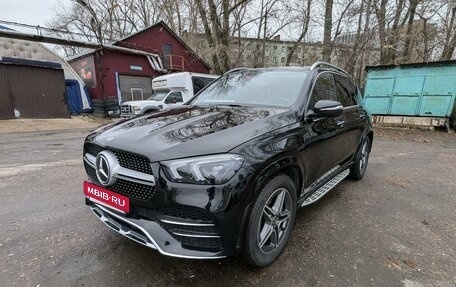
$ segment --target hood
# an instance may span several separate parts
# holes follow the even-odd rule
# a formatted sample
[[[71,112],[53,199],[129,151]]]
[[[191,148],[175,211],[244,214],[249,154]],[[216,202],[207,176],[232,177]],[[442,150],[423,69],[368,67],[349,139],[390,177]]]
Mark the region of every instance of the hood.
[[[92,135],[92,140],[99,145],[132,152],[148,156],[151,162],[202,155],[221,153],[227,152],[243,143],[261,135],[296,122],[298,117],[291,110],[269,108],[231,107],[221,107],[181,106],[176,108],[164,110],[153,114],[134,118],[130,120],[119,123],[113,127],[99,134]]]

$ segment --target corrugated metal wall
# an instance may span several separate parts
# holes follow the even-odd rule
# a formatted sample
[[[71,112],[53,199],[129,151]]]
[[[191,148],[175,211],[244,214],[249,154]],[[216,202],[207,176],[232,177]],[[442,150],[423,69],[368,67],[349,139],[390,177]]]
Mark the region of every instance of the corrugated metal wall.
[[[380,115],[407,116],[438,117],[443,117],[447,118],[451,116],[455,104],[456,94],[456,61],[449,62],[398,66],[396,67],[385,66],[373,67],[368,68],[368,71],[364,94],[364,100],[368,108],[373,114]]]
[[[13,110],[6,108],[0,108],[0,118],[11,118],[14,113],[14,109],[18,111],[21,117],[26,118],[58,118],[69,117],[69,113],[65,97],[65,83],[63,70],[38,67],[12,65],[3,63],[0,67],[0,104],[7,103],[9,96],[9,101],[12,105]]]
[[[12,100],[9,87],[7,71],[6,67],[4,65],[0,65],[0,119],[4,119],[13,118],[14,116],[14,112]]]

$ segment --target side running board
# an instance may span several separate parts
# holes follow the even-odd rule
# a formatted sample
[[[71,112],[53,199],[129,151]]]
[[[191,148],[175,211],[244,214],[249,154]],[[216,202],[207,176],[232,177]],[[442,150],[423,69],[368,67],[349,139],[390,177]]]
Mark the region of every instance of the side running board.
[[[348,168],[335,176],[330,180],[318,189],[315,191],[308,197],[306,199],[301,205],[301,207],[312,204],[313,203],[317,201],[321,198],[338,184],[342,181],[349,175],[350,171]]]

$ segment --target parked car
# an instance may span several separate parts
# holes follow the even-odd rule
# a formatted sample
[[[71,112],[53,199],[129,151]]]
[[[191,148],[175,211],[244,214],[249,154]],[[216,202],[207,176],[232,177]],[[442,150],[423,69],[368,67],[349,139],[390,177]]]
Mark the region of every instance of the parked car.
[[[311,67],[291,68],[238,69],[226,73],[207,87],[187,104],[171,109],[165,109],[153,114],[142,116],[95,131],[86,138],[84,145],[84,165],[90,181],[83,184],[86,203],[101,221],[122,235],[169,256],[200,259],[217,258],[242,254],[249,263],[255,266],[265,266],[273,262],[282,252],[290,236],[295,220],[297,209],[315,202],[348,176],[356,180],[362,179],[366,171],[373,138],[370,115],[363,106],[359,89],[344,71],[329,64],[318,62]]]
[[[220,76],[214,75],[184,72],[180,72],[157,77],[152,80],[152,87],[154,91],[154,94],[146,100],[138,101],[130,101],[122,103],[121,108],[121,118],[128,118],[156,111],[160,109],[182,104],[194,97],[197,93],[207,85]]]

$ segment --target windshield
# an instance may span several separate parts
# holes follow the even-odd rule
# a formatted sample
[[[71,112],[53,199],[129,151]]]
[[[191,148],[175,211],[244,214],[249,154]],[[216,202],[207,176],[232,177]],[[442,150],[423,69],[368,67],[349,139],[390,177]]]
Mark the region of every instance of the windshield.
[[[218,79],[198,95],[191,103],[195,105],[222,105],[271,106],[289,107],[296,101],[307,75],[307,71],[299,70],[294,71],[286,70],[243,70],[227,74]]]
[[[166,96],[169,92],[170,91],[159,91],[155,93],[146,100],[162,101]]]

